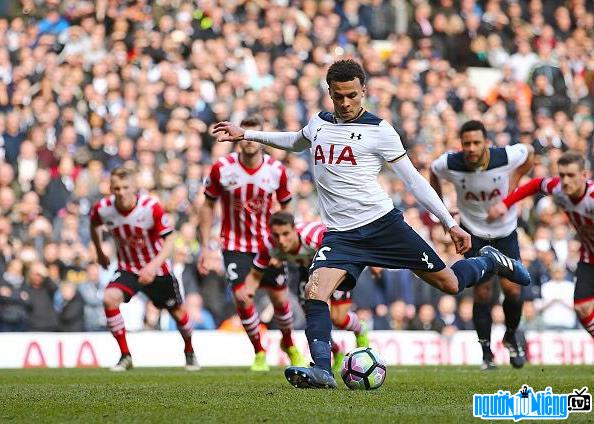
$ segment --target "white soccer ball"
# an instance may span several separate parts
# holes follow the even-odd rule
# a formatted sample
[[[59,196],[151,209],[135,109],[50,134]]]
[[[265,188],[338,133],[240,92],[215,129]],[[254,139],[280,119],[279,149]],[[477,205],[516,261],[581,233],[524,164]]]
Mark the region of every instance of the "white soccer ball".
[[[367,390],[376,389],[382,386],[386,377],[386,364],[375,349],[367,347],[357,348],[345,355],[341,371],[341,376],[344,382],[349,389],[362,389]]]

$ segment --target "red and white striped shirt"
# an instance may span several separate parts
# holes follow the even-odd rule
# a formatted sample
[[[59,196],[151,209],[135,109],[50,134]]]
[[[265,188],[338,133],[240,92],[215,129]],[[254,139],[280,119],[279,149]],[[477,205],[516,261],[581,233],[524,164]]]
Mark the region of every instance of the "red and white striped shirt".
[[[117,250],[118,268],[136,274],[161,251],[163,244],[163,237],[174,230],[173,229],[163,208],[157,199],[147,195],[140,195],[135,206],[132,210],[125,212],[120,211],[115,204],[115,196],[112,195],[104,198],[94,204],[91,213],[91,222],[95,225],[105,225],[114,238]],[[171,274],[171,265],[168,260],[163,262],[156,275],[162,276]]]
[[[281,251],[275,244],[271,236],[270,239],[271,247],[264,251],[258,253],[254,259],[253,265],[260,269],[268,268],[271,258],[273,258],[307,267],[309,267],[316,253],[320,247],[327,229],[321,222],[310,222],[308,223],[301,223],[295,225],[299,238],[299,245],[295,251],[286,253]]]
[[[530,195],[540,191],[552,195],[555,203],[565,212],[575,228],[578,236],[581,242],[580,256],[580,261],[594,265],[594,181],[588,180],[586,190],[582,198],[575,200],[570,197],[563,191],[559,176],[551,178],[536,178],[519,187],[505,199],[502,201],[508,206]]]
[[[280,162],[275,160],[268,155],[264,155],[264,160],[258,168],[252,169],[247,168],[240,162],[238,152],[219,159],[213,166],[209,176],[205,182],[205,195],[212,200],[222,197],[222,217],[221,236],[223,250],[254,253],[269,247],[269,235],[267,224],[270,216],[274,192],[279,203],[286,203],[291,200],[286,169]]]

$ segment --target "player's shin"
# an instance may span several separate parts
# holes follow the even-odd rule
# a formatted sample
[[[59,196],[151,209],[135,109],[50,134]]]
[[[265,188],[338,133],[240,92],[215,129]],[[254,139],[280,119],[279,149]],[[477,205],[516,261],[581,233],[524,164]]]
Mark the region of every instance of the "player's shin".
[[[330,311],[327,303],[321,300],[307,299],[305,307],[307,324],[305,332],[309,345],[310,351],[314,364],[330,372],[331,370],[331,346],[330,342],[332,325],[330,315]]]
[[[177,318],[175,314],[171,313],[176,322],[177,328],[184,341],[184,352],[187,353],[193,352],[192,339],[192,335],[193,325],[188,313],[184,312],[181,317],[182,318]]]
[[[523,306],[523,299],[514,299],[506,297],[503,303],[503,309],[505,317],[506,332],[513,333],[517,330],[521,317]]]
[[[450,267],[458,279],[458,292],[462,292],[465,288],[474,286],[476,284],[486,281],[491,275],[494,270],[494,263],[489,257],[476,257],[472,258],[459,260]]]
[[[261,343],[260,326],[260,318],[258,313],[254,304],[250,304],[252,305],[246,306],[237,305],[237,311],[243,326],[253,346],[256,353],[265,351]]]
[[[583,326],[589,334],[593,337],[594,337],[594,310],[587,316],[580,316],[580,321]]]
[[[279,306],[274,306],[274,319],[280,330],[282,334],[282,343],[283,347],[288,348],[294,345],[292,337],[293,319],[293,313],[290,302],[286,299],[285,302]]]
[[[130,354],[126,339],[126,332],[123,318],[120,312],[119,308],[107,308],[106,306],[105,311],[108,328],[116,340],[119,346],[122,355],[130,355]]]

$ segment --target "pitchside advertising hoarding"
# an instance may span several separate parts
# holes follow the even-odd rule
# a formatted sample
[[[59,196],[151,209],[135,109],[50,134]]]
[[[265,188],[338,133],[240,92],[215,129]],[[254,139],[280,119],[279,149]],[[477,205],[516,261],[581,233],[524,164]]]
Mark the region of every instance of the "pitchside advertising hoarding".
[[[120,355],[115,341],[108,332],[93,333],[0,333],[0,368],[52,367],[107,367],[116,363]],[[376,331],[370,333],[371,346],[379,350],[388,365],[479,365],[482,357],[480,346],[476,341],[476,332],[461,331],[448,338],[433,332],[412,332]],[[535,364],[554,365],[594,365],[594,341],[588,333],[577,330],[561,332],[528,332],[526,336],[530,361]],[[246,335],[242,333],[215,331],[196,331],[193,341],[201,366],[250,366],[253,359],[253,350]],[[128,344],[137,367],[171,367],[184,365],[183,344],[178,332],[148,332],[128,333]],[[286,356],[279,349],[280,335],[279,331],[267,331],[264,336],[263,343],[268,352],[267,357],[271,365],[284,366],[288,364]],[[509,359],[507,351],[501,344],[503,333],[493,331],[493,347],[496,363],[507,364]],[[355,341],[352,333],[337,330],[332,337],[347,351],[355,347]],[[295,333],[296,342],[303,352],[307,352],[307,342],[301,330]]]

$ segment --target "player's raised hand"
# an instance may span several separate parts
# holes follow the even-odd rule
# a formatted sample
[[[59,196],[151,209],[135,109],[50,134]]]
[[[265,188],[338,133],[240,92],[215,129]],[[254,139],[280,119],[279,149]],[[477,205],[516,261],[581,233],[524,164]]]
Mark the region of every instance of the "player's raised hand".
[[[492,222],[502,217],[506,214],[508,210],[507,206],[502,202],[500,202],[490,207],[488,211],[487,222]]]
[[[454,243],[456,250],[457,254],[463,254],[469,250],[471,246],[471,238],[469,234],[460,227],[456,225],[450,228],[449,232],[452,239]]]
[[[227,121],[223,121],[218,123],[214,125],[213,132],[216,136],[218,142],[232,142],[239,141],[243,139],[245,133],[244,129],[231,123]]]

